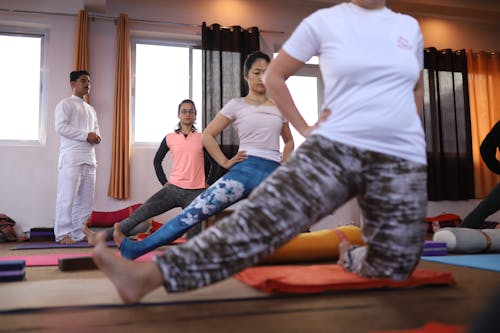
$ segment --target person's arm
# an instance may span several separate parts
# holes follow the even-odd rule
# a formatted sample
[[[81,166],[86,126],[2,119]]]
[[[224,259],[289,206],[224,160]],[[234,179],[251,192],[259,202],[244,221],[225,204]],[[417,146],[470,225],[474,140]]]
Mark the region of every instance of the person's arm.
[[[304,63],[292,57],[282,50],[281,49],[278,55],[269,65],[264,76],[264,80],[268,91],[272,97],[281,113],[285,116],[298,132],[305,137],[308,135],[311,128],[306,122],[298,110],[295,104],[288,88],[285,82],[289,77],[297,72],[304,64]]]
[[[223,129],[224,129],[231,124],[231,120],[219,113],[218,113],[216,117],[212,120],[203,132],[203,144],[205,148],[215,161],[221,166],[226,169],[230,169],[235,163],[240,162],[246,159],[247,155],[245,151],[240,151],[232,158],[228,160],[220,148],[215,138],[221,133]]]
[[[282,154],[282,163],[285,163],[294,150],[294,142],[292,134],[288,122],[284,123],[283,123],[281,131],[281,136],[284,142],[284,146]]]
[[[423,104],[424,90],[423,71],[421,71],[419,77],[419,78],[414,88],[414,95],[417,112],[421,118],[423,114]]]
[[[217,179],[219,169],[219,165],[216,162],[210,155],[204,147],[203,151],[204,155],[204,166],[206,178],[206,182],[208,185],[212,185]]]
[[[166,138],[164,138],[161,143],[155,155],[154,160],[154,166],[157,177],[162,186],[166,184],[168,180],[165,173],[163,169],[162,162],[167,153],[168,153],[169,149],[166,143]]]
[[[497,151],[500,145],[500,121],[495,124],[495,125],[486,136],[482,142],[480,148],[480,153],[482,158],[484,162],[491,171],[497,174],[500,174],[500,163],[496,157]]]
[[[59,103],[56,107],[55,114],[55,127],[56,131],[59,135],[73,140],[80,141],[87,141],[89,132],[76,128],[71,125],[72,112],[73,104],[67,101],[64,101]]]

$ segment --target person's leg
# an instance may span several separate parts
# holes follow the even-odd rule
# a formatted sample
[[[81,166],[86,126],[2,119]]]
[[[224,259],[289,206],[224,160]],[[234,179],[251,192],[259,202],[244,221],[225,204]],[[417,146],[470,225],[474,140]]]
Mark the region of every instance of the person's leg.
[[[500,184],[497,184],[489,194],[479,203],[477,207],[466,216],[459,226],[466,228],[473,228],[477,229],[481,227],[486,218],[500,210]]]
[[[142,255],[163,245],[167,245],[182,235],[193,226],[197,224],[201,224],[202,221],[219,212],[249,195],[253,189],[277,167],[278,163],[250,157],[248,159],[235,165],[231,170],[191,202],[180,214],[143,240],[139,242],[135,242],[124,238],[120,245],[120,251],[123,256],[130,259],[134,259]]]
[[[163,187],[153,195],[143,204],[133,212],[130,216],[119,223],[119,230],[125,236],[129,236],[131,231],[140,223],[150,218],[161,214],[169,210],[179,206],[178,197],[182,193],[182,189],[176,186],[168,184]],[[113,229],[106,230],[107,238],[109,240],[113,238]]]
[[[221,220],[187,243],[173,247],[153,258],[159,264],[163,272],[165,288],[169,291],[183,291],[202,287],[229,277],[245,268],[255,264],[261,259],[269,255],[305,229],[342,205],[356,194],[356,175],[349,172],[357,162],[355,158],[351,158],[351,149],[347,146],[332,142],[320,136],[312,136],[301,145],[286,164],[279,168],[261,184],[252,193],[231,215]]]
[[[85,237],[83,230],[84,223],[88,220],[92,212],[96,177],[96,167],[91,165],[81,165],[81,171],[82,169],[81,180],[74,201],[72,213],[72,238],[76,241],[82,241]]]
[[[96,245],[94,248],[93,259],[96,264],[111,280],[115,286],[120,296],[125,303],[135,303],[148,293],[161,286],[163,282],[161,271],[157,265],[153,261],[145,262],[133,262],[115,255],[115,252],[106,246],[106,235],[103,231],[96,235]]]
[[[366,246],[353,247],[342,255],[343,266],[348,270],[366,277],[378,278],[383,277],[388,277],[394,280],[404,280],[412,273],[419,260],[424,244],[426,227],[425,220],[427,204],[426,175],[426,166],[394,157],[372,152],[366,152],[363,158],[365,162],[362,174],[363,178],[364,190],[358,197],[364,218],[362,231]]]
[[[71,241],[72,225],[72,210],[77,188],[80,182],[80,175],[78,167],[63,167],[59,169],[57,193],[54,231],[56,243],[64,240],[64,242]]]

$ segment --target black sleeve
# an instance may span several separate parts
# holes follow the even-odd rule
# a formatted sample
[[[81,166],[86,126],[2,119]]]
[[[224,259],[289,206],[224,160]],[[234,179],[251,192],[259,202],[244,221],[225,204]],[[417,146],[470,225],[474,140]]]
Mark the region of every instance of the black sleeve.
[[[165,185],[168,181],[162,166],[162,162],[167,153],[168,153],[169,149],[166,143],[166,138],[164,138],[161,143],[155,155],[154,160],[154,166],[157,177],[159,181],[162,185]]]
[[[491,171],[497,174],[500,174],[500,162],[497,160],[496,155],[497,151],[500,147],[500,121],[495,124],[495,125],[490,131],[485,138],[481,144],[480,149],[481,156],[484,162]]]
[[[206,183],[211,186],[219,177],[219,168],[220,168],[218,164],[210,155],[206,150],[207,149],[203,148],[204,156],[204,167],[206,179]]]

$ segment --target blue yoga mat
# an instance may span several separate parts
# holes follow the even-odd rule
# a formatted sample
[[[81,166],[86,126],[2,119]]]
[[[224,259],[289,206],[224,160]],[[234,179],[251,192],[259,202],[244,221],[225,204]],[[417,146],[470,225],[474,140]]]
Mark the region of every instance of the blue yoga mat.
[[[500,254],[494,253],[489,254],[481,254],[459,255],[435,256],[424,256],[420,259],[427,261],[435,262],[459,266],[469,267],[474,268],[493,271],[500,272]]]
[[[28,241],[14,247],[9,250],[17,250],[36,249],[59,248],[88,248],[93,247],[88,242],[84,241],[71,244],[63,244],[55,242],[30,242]],[[107,241],[106,243],[108,247],[116,247],[116,243],[113,241]]]

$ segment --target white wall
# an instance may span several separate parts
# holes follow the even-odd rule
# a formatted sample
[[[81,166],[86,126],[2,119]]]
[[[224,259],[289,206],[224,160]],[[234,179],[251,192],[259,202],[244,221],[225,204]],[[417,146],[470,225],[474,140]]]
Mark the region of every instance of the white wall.
[[[46,118],[46,139],[44,144],[32,146],[15,145],[11,146],[0,144],[0,212],[10,215],[25,232],[33,227],[53,226],[57,179],[57,165],[59,139],[53,128],[55,104],[71,93],[67,75],[72,69],[76,15],[83,6],[80,0],[24,0],[0,0],[0,9],[11,9],[76,14],[72,16],[36,15],[0,11],[0,25],[29,25],[50,31],[44,67],[45,78],[43,112]],[[304,4],[300,1],[200,0],[139,1],[127,0],[108,0],[103,15],[117,17],[119,13],[127,13],[131,19],[157,20],[192,24],[194,26],[158,25],[131,23],[132,34],[164,36],[175,34],[194,39],[200,39],[200,25],[204,20],[207,24],[218,23],[223,25],[258,26],[262,31],[262,49],[269,54],[282,43],[302,18],[315,10],[318,3]],[[142,147],[132,146],[131,177],[131,199],[121,201],[109,198],[107,192],[110,172],[115,60],[115,40],[116,28],[112,20],[97,19],[91,22],[90,33],[90,70],[92,74],[91,102],[97,110],[103,139],[97,148],[98,170],[95,200],[95,210],[110,211],[122,208],[134,203],[142,202],[159,189],[152,163],[156,147]],[[443,19],[441,23],[452,30],[454,35],[435,33],[426,18],[421,18],[426,46],[483,49],[500,49],[500,36],[485,36],[484,31],[499,31],[499,26],[477,26],[464,21]],[[352,202],[316,226],[315,230],[336,224],[359,223],[360,217],[356,202]],[[444,203],[429,203],[429,215],[445,212],[454,212],[463,216],[476,202],[469,201],[465,203],[448,202]],[[179,212],[175,210],[163,215],[159,220],[164,221]],[[168,160],[165,167],[168,173],[170,166]],[[0,112],[15,112],[15,110],[0,110]]]

